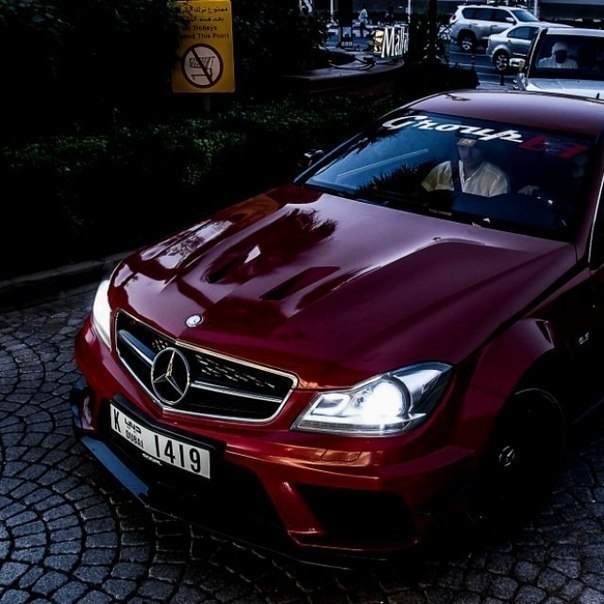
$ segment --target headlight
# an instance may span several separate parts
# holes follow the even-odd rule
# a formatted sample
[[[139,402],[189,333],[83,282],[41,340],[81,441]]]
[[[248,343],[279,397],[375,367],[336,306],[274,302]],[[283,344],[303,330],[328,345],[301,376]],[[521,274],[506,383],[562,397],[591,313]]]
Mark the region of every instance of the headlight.
[[[332,391],[319,394],[307,409],[301,414],[292,427],[297,430],[367,436],[384,436],[403,432],[425,421],[441,398],[448,384],[452,366],[440,363],[426,363],[412,366],[374,378],[345,391]]]
[[[105,279],[99,284],[95,297],[92,310],[92,322],[96,332],[106,345],[110,348],[111,314],[111,310],[108,298],[108,292],[110,279]]]

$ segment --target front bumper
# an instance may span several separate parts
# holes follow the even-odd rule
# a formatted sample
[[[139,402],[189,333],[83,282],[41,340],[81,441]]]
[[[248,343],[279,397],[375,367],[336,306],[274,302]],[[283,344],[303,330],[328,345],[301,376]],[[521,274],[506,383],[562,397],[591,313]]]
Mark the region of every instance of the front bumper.
[[[402,437],[366,438],[336,437],[289,431],[289,419],[280,427],[278,420],[263,426],[243,426],[234,422],[167,416],[151,402],[99,340],[88,322],[78,336],[75,355],[86,378],[74,387],[71,399],[75,428],[86,448],[136,497],[150,508],[196,523],[225,536],[308,561],[347,564],[348,557],[388,558],[417,544],[428,531],[461,504],[475,461],[473,451],[450,444],[423,451],[411,437],[409,444]],[[138,422],[156,432],[197,443],[211,452],[213,472],[210,481],[146,458],[135,446],[115,434],[109,427],[109,401]]]

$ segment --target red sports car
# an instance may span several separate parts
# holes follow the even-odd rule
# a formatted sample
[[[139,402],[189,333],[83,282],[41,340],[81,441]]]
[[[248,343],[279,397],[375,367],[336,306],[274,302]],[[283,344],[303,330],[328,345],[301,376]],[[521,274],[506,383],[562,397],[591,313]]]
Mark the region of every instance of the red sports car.
[[[462,515],[486,527],[516,516],[551,487],[559,466],[567,428],[601,401],[604,390],[604,227],[602,206],[604,103],[559,96],[471,91],[443,94],[414,102],[390,114],[318,160],[294,182],[230,208],[123,261],[98,290],[91,315],[76,338],[76,357],[84,377],[71,396],[75,425],[84,445],[133,493],[147,505],[243,540],[308,559],[324,553],[385,556],[416,544],[445,519]]]

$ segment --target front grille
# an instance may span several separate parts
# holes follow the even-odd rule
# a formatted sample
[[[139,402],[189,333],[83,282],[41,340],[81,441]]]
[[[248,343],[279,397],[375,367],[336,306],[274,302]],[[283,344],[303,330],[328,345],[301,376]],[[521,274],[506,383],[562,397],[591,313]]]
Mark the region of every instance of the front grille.
[[[170,407],[175,411],[252,421],[261,421],[271,418],[276,414],[295,385],[292,377],[245,364],[233,359],[227,359],[204,350],[185,345],[161,333],[121,311],[117,316],[116,331],[117,351],[122,362],[148,392],[157,400],[152,383],[151,370],[155,357],[163,350],[170,348],[177,349],[186,359],[190,372],[190,385],[182,400]]]

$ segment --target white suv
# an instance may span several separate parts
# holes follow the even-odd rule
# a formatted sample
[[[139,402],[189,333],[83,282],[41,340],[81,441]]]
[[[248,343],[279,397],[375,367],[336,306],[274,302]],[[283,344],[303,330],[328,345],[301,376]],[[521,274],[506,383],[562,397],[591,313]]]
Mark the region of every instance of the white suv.
[[[538,20],[534,15],[525,9],[512,7],[480,5],[464,5],[458,7],[450,19],[451,30],[450,35],[452,41],[456,43],[463,51],[470,52],[479,44],[486,44],[490,35],[501,32],[517,24],[537,22]]]

